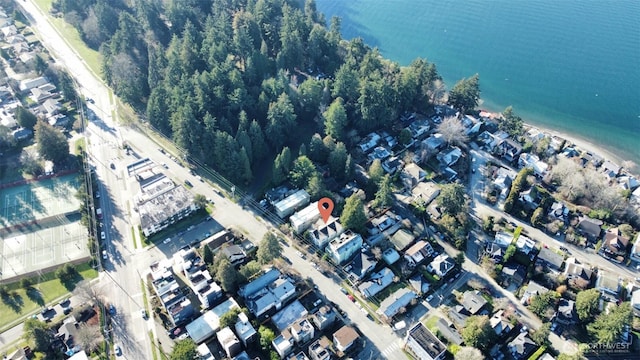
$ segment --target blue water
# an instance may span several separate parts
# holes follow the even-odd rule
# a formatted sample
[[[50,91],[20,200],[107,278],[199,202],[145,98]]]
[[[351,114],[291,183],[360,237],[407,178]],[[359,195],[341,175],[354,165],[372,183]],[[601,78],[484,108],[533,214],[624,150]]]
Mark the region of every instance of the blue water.
[[[605,148],[620,157],[640,164],[640,33],[640,1],[632,0],[603,1],[599,0],[539,0],[533,1],[505,0],[316,0],[318,9],[329,19],[334,15],[342,17],[342,33],[344,38],[362,37],[369,45],[378,47],[384,56],[405,66],[418,56],[434,62],[449,88],[459,79],[479,73],[483,101],[481,108],[499,112],[509,105],[527,122],[563,132],[587,140]]]

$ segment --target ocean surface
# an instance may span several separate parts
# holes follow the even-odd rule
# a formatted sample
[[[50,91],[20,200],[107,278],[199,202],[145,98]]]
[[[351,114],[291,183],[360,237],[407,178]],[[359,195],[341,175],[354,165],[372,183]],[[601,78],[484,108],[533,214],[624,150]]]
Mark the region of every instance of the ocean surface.
[[[634,0],[326,0],[316,0],[318,10],[324,13],[328,23],[333,15],[342,17],[342,38],[362,37],[369,46],[379,47],[382,55],[405,66],[418,56],[435,63],[449,90],[461,78],[479,74],[482,102],[480,108],[499,112],[509,105],[528,123],[555,130],[600,146],[621,158],[640,164],[640,1]]]

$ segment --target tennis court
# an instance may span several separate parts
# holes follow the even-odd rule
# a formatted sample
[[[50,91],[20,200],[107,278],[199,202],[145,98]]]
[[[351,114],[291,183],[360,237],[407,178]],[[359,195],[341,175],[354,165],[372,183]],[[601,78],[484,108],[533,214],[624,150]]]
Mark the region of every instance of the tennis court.
[[[20,185],[4,189],[0,189],[0,227],[7,227],[30,222],[57,215],[76,211],[79,209],[80,203],[75,195],[79,187],[78,175],[72,174],[61,177],[49,179],[27,184]]]
[[[27,233],[16,232],[2,239],[0,246],[0,270],[2,274],[0,279],[4,280],[35,271],[58,266],[67,262],[89,257],[90,253],[87,247],[87,241],[86,228],[78,221]]]
[[[80,224],[78,211],[81,202],[75,197],[80,184],[76,174],[72,174],[56,178],[0,189],[0,281],[5,282],[23,274],[52,269],[65,263],[89,258],[90,253],[87,247],[87,229]]]

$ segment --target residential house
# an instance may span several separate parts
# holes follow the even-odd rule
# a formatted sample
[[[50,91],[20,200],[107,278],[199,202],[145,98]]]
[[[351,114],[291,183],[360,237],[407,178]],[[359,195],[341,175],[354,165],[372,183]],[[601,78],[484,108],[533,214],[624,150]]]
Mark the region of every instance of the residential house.
[[[368,280],[361,283],[358,288],[364,298],[369,298],[375,296],[387,287],[393,283],[394,273],[390,269],[385,267],[379,271],[372,274]]]
[[[444,318],[438,318],[436,323],[437,331],[449,342],[455,344],[459,346],[463,343],[462,337],[458,331],[453,325],[453,324],[449,322]]]
[[[400,255],[399,254],[396,250],[392,248],[387,248],[389,249],[384,250],[382,254],[382,258],[384,262],[388,265],[391,265],[396,262],[400,259]]]
[[[468,311],[461,305],[455,305],[449,309],[447,314],[449,318],[454,323],[457,328],[464,328],[467,320],[470,316]]]
[[[353,327],[346,325],[337,330],[333,335],[333,342],[336,349],[340,352],[345,353],[355,345],[360,336]]]
[[[631,301],[631,305],[635,316],[640,317],[640,289],[638,289],[632,292]]]
[[[601,231],[601,227],[603,224],[602,220],[594,219],[585,216],[579,217],[578,228],[579,232],[584,236],[591,242],[596,242],[596,240],[600,238]]]
[[[419,183],[425,180],[427,175],[427,172],[421,168],[421,167],[414,163],[409,163],[411,164],[406,165],[403,170],[401,174],[401,179],[402,177],[403,182],[408,189],[411,189]]]
[[[622,235],[618,228],[610,228],[606,230],[603,243],[600,249],[600,253],[604,256],[613,260],[617,262],[622,262],[627,254],[627,248],[630,240],[623,236]]]
[[[326,249],[327,254],[331,257],[336,264],[342,264],[352,257],[357,252],[361,250],[363,242],[361,235],[348,230],[338,237],[330,241]]]
[[[427,267],[428,271],[442,277],[446,276],[455,266],[455,262],[445,253],[444,253],[435,257],[432,261]]]
[[[621,168],[621,167],[616,164],[612,162],[607,160],[601,165],[600,169],[604,176],[610,180],[612,180],[618,176],[620,172]]]
[[[295,321],[290,327],[290,331],[296,343],[301,344],[305,343],[313,339],[314,335],[314,328],[309,321],[305,318]]]
[[[573,300],[569,300],[561,298],[558,304],[558,308],[556,312],[556,316],[555,321],[560,324],[570,326],[578,323],[579,321],[575,306],[575,302]]]
[[[498,337],[502,337],[508,335],[512,331],[514,327],[511,323],[506,317],[503,310],[500,310],[495,313],[492,316],[489,320],[492,328]]]
[[[462,152],[460,148],[456,147],[449,148],[445,151],[439,152],[436,156],[441,165],[446,167],[455,165],[462,156]]]
[[[445,181],[452,182],[457,179],[457,175],[458,175],[456,171],[449,167],[441,167],[440,170],[440,175]]]
[[[363,153],[367,153],[378,145],[381,139],[380,135],[374,132],[368,134],[359,144],[358,146]]]
[[[537,208],[541,200],[540,193],[538,187],[534,185],[528,189],[519,193],[519,200],[522,202],[525,209],[533,210]]]
[[[317,312],[316,312],[311,316],[311,320],[320,331],[324,330],[328,328],[334,324],[336,317],[336,312],[331,307],[327,305],[323,305],[323,306],[319,308]]]
[[[54,96],[55,94],[50,91],[43,89],[43,87],[38,87],[36,88],[32,88],[31,90],[31,94],[30,98],[35,102],[41,104],[46,100]]]
[[[525,289],[525,290],[521,299],[521,303],[526,305],[529,304],[530,300],[534,297],[547,292],[549,291],[549,289],[539,284],[534,281],[530,281]]]
[[[62,324],[58,329],[56,336],[56,338],[62,340],[66,347],[70,349],[76,347],[80,348],[81,344],[78,344],[74,341],[77,337],[79,330],[79,324],[73,315],[68,318],[64,320]]]
[[[18,33],[17,27],[14,25],[8,25],[6,26],[1,28],[0,30],[4,36],[6,38],[17,35]]]
[[[384,320],[390,322],[394,316],[400,312],[404,309],[417,297],[416,293],[412,291],[407,288],[400,288],[393,293],[380,303],[380,306],[376,312]]]
[[[302,319],[306,318],[309,314],[308,311],[300,301],[301,300],[296,299],[276,313],[271,316],[271,322],[276,326],[277,330],[281,332],[285,330],[291,331],[291,326]]]
[[[506,161],[510,163],[518,159],[522,151],[522,146],[518,143],[510,138],[507,138],[498,143],[496,150],[497,154],[503,158]]]
[[[410,124],[408,128],[411,133],[411,137],[415,140],[419,140],[429,133],[430,127],[428,120],[424,119],[421,120],[417,120]]]
[[[289,219],[293,230],[296,234],[301,234],[320,219],[320,213],[318,205],[318,202],[313,202],[306,207],[294,213]]]
[[[640,233],[636,234],[636,239],[630,253],[630,259],[638,263],[640,263]]]
[[[619,279],[615,276],[606,274],[602,269],[598,274],[596,281],[595,288],[599,290],[603,296],[610,298],[612,300],[618,300],[620,293],[621,287]]]
[[[440,189],[436,183],[429,181],[431,182],[421,182],[416,185],[412,190],[412,201],[413,201],[424,206],[428,205],[434,200],[435,200],[440,193]]]
[[[226,353],[228,358],[232,358],[238,354],[242,351],[242,346],[230,327],[225,327],[217,332],[216,336],[219,343]]]
[[[170,320],[174,326],[178,326],[184,323],[190,319],[194,312],[193,306],[188,298],[184,295],[182,290],[177,282],[170,266],[156,265],[157,267],[152,267],[152,285],[161,303],[167,312]]]
[[[381,131],[380,134],[383,144],[387,146],[390,150],[398,144],[398,142],[395,137],[391,135],[385,131]]]
[[[442,134],[437,133],[432,135],[428,138],[422,141],[422,147],[431,153],[435,153],[436,151],[440,151],[445,147],[446,143]]]
[[[564,203],[560,201],[556,201],[551,205],[549,213],[548,216],[558,220],[565,221],[568,219],[569,210],[565,205]]]
[[[513,239],[513,234],[507,232],[501,231],[499,231],[495,234],[493,242],[499,246],[505,249],[512,243]]]
[[[518,360],[523,359],[527,359],[538,347],[534,341],[530,338],[528,332],[521,332],[515,339],[508,343],[508,348],[510,352],[514,359]]]
[[[404,162],[400,157],[395,156],[391,157],[390,157],[383,161],[381,165],[384,171],[388,174],[392,175],[394,174],[404,166]]]
[[[521,234],[518,238],[516,242],[516,249],[526,255],[531,255],[532,253],[535,249],[536,242],[533,240]]]
[[[498,264],[502,262],[505,254],[505,250],[496,243],[495,242],[492,242],[488,243],[485,249],[485,255],[489,257],[494,263]]]
[[[258,335],[255,329],[249,321],[247,316],[243,311],[238,315],[238,319],[235,325],[235,332],[238,336],[243,345],[246,347],[250,344],[255,342],[258,339]]]
[[[562,265],[564,261],[564,257],[561,255],[548,248],[542,248],[538,254],[537,257],[536,265],[540,265],[545,267],[551,270],[558,271],[562,268]]]
[[[523,283],[526,278],[527,271],[525,267],[519,264],[515,263],[508,263],[503,265],[503,268],[501,274],[503,279],[503,283],[508,287],[519,288]]]
[[[314,229],[309,232],[309,236],[311,240],[319,249],[323,249],[328,243],[341,235],[344,231],[344,227],[340,224],[339,219],[331,217],[327,222],[320,226]]]
[[[624,190],[633,190],[639,187],[640,187],[640,181],[633,176],[629,175],[622,175],[624,176],[619,176],[617,179],[617,186]]]
[[[502,201],[506,200],[506,199],[509,194],[511,187],[512,182],[515,178],[517,174],[511,170],[507,169],[508,168],[499,167],[496,172],[493,182],[493,186],[497,191],[499,200]]]
[[[322,337],[318,339],[311,343],[311,344],[308,348],[308,354],[312,360],[329,360],[332,358],[331,343],[326,336],[322,336]]]
[[[242,264],[246,260],[246,255],[241,247],[237,245],[233,244],[232,245],[226,246],[221,249],[221,253],[234,265]]]
[[[569,284],[573,287],[581,289],[586,289],[590,284],[592,280],[593,272],[590,268],[585,267],[583,264],[579,263],[576,259],[572,257],[567,259],[565,263],[565,272],[564,272]]]
[[[378,146],[374,148],[372,152],[368,154],[368,159],[371,161],[378,160],[383,161],[391,156],[392,154],[389,150],[382,146]]]
[[[426,294],[429,290],[430,289],[430,285],[429,281],[427,281],[423,275],[419,273],[417,273],[412,277],[408,280],[409,284],[415,291],[419,296]]]
[[[292,352],[295,343],[292,335],[289,330],[283,330],[280,335],[273,339],[272,344],[273,347],[280,357],[283,359],[290,353]]]
[[[357,253],[348,266],[347,276],[352,283],[357,283],[364,279],[375,267],[378,261],[371,251],[363,249],[358,253]]]
[[[419,360],[441,360],[445,358],[447,348],[437,337],[420,322],[418,322],[408,330],[406,336],[404,349],[416,359]]]
[[[547,172],[548,168],[548,164],[540,160],[538,156],[533,154],[527,153],[523,153],[519,155],[519,159],[518,163],[520,168],[528,167],[533,169],[534,175],[541,178],[545,176]]]
[[[411,267],[415,267],[434,254],[434,250],[430,243],[424,240],[419,240],[413,245],[405,251],[404,258]]]
[[[469,315],[477,315],[481,313],[487,303],[487,302],[478,290],[474,291],[469,290],[463,294],[462,305]]]

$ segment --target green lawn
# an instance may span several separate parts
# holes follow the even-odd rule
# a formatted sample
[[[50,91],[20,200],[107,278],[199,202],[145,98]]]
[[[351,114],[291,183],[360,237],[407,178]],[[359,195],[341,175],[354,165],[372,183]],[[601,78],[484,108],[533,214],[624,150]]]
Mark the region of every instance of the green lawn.
[[[90,48],[85,45],[76,29],[61,18],[57,18],[48,14],[51,8],[52,0],[35,0],[35,2],[42,11],[47,14],[53,25],[56,29],[66,40],[70,45],[81,57],[92,71],[99,76],[102,74],[101,65],[101,58],[99,52]]]
[[[27,294],[25,290],[19,287],[19,283],[12,283],[7,286],[10,290],[14,290],[16,293],[17,306],[11,306],[4,301],[0,301],[0,328],[0,332],[4,331],[18,323],[25,317],[35,313],[43,307],[30,298]],[[38,289],[42,297],[42,301],[45,305],[53,303],[66,296],[69,292],[54,275],[54,272],[43,275],[43,281],[33,287]],[[83,279],[92,279],[97,277],[98,273],[87,264],[82,264],[75,267]]]

